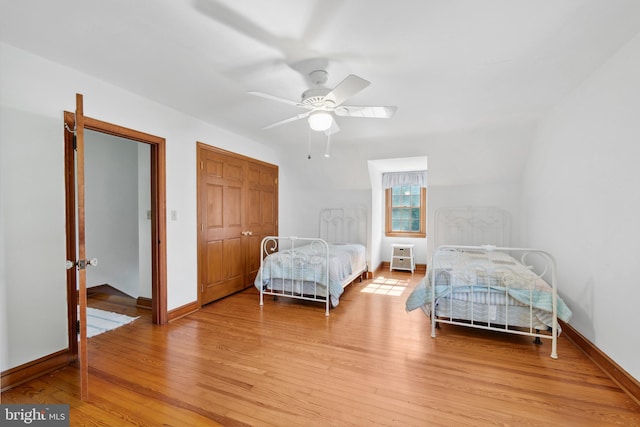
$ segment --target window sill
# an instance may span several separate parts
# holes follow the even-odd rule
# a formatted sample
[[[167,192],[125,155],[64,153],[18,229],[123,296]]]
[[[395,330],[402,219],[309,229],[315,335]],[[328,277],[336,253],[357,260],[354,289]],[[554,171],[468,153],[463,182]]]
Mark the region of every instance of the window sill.
[[[386,232],[385,235],[387,237],[399,237],[418,238],[426,238],[426,233],[422,233],[402,232]]]

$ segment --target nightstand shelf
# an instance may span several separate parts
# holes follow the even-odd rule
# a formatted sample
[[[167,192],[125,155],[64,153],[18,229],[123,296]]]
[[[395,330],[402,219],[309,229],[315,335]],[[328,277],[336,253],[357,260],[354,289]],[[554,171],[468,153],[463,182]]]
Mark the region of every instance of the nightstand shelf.
[[[414,245],[406,244],[392,244],[390,266],[390,270],[407,270],[413,273],[415,269],[415,262],[414,258],[413,249]]]

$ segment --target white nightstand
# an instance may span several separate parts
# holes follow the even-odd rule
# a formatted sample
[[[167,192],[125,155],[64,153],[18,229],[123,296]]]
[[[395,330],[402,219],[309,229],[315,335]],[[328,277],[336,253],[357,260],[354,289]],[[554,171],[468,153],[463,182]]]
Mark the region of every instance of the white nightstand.
[[[413,253],[413,249],[414,245],[408,244],[392,244],[390,267],[390,271],[395,269],[398,270],[407,270],[413,273],[415,269],[415,262]]]

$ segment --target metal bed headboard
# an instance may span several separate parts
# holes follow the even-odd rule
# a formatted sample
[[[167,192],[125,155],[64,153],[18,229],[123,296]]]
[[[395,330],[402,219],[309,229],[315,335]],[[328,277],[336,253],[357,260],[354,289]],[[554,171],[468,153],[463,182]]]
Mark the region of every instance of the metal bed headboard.
[[[366,208],[360,207],[352,207],[348,208],[325,208],[320,211],[320,238],[330,243],[346,242],[353,243],[359,243],[366,246],[367,238],[367,212]]]
[[[509,213],[504,209],[493,207],[464,206],[462,207],[446,207],[437,209],[435,213],[434,248],[444,245],[467,245],[471,246],[490,245],[508,248],[511,244],[511,218]]]

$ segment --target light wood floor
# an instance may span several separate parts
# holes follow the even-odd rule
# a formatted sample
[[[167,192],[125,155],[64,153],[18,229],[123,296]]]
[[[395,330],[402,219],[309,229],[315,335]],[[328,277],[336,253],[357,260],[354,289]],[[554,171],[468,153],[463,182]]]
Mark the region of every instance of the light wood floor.
[[[562,335],[559,341],[559,360],[549,358],[550,342],[537,347],[529,338],[444,325],[435,340],[430,337],[429,321],[421,311],[405,312],[403,303],[419,276],[400,272],[382,272],[401,295],[366,292],[377,279],[351,285],[329,317],[325,318],[322,305],[269,299],[261,310],[256,289],[250,289],[209,305],[194,314],[164,326],[152,326],[149,311],[138,309],[116,295],[91,298],[91,306],[143,316],[132,324],[89,339],[90,402],[79,402],[77,367],[71,366],[3,393],[2,403],[67,403],[71,405],[71,425],[169,425],[182,426],[211,425],[332,426],[521,425],[568,426],[640,425],[640,407]]]

